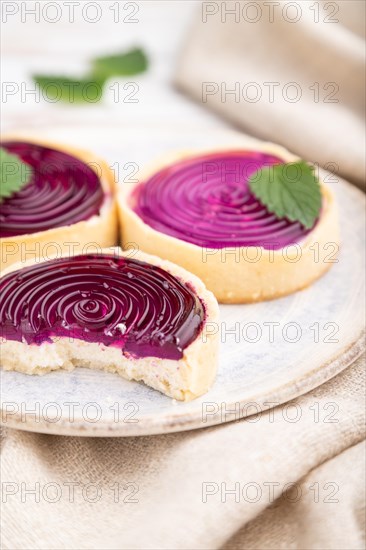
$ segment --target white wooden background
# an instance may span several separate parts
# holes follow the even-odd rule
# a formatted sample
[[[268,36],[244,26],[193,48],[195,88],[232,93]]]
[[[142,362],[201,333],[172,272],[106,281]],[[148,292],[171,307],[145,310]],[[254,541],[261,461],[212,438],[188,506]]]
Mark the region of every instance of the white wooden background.
[[[191,101],[175,90],[172,84],[176,59],[184,44],[194,12],[201,9],[199,0],[192,0],[120,2],[120,21],[114,22],[116,2],[106,1],[92,2],[81,0],[75,6],[75,21],[70,23],[69,9],[63,1],[53,2],[39,2],[39,21],[30,13],[38,2],[2,2],[2,127],[3,131],[35,130],[58,125],[82,126],[91,127],[91,131],[98,132],[98,124],[118,126],[122,129],[134,126],[173,126],[177,128],[192,127],[201,130],[228,126],[215,116]],[[78,76],[87,72],[89,59],[95,56],[122,51],[134,46],[144,47],[150,61],[148,72],[142,75],[108,81],[103,99],[99,104],[69,105],[61,102],[49,103],[31,93],[36,88],[31,78],[33,73]],[[122,86],[130,81],[136,82],[140,89],[136,95],[137,103],[126,103],[122,100],[130,89],[124,92]],[[118,80],[122,96],[118,102],[114,101],[113,92],[109,89]],[[94,23],[83,18],[83,9],[90,20],[97,17],[97,8],[101,19]],[[135,9],[139,10],[129,18],[139,20],[134,23],[126,21]],[[13,15],[4,10],[18,9]],[[4,4],[17,6],[6,8]],[[9,89],[15,93],[4,93]],[[90,4],[98,4],[96,9]]]

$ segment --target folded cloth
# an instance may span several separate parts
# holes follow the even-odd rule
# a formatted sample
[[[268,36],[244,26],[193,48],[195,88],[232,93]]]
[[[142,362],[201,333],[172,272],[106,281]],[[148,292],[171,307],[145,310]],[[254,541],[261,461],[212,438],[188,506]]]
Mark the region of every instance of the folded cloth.
[[[215,427],[182,433],[136,438],[76,438],[36,434],[6,429],[1,460],[2,498],[2,548],[7,549],[214,549],[218,548],[263,549],[357,549],[363,547],[364,515],[364,478],[362,457],[365,419],[364,356],[343,372],[322,386],[287,404],[253,417]]]
[[[260,515],[240,530],[224,545],[224,550],[237,550],[241,549],[262,550],[295,549],[334,550],[355,549],[364,549],[365,545],[364,529],[365,521],[365,443],[363,442],[349,448],[313,470]]]
[[[254,2],[203,2],[199,10],[177,66],[175,81],[179,88],[246,131],[258,137],[280,143],[307,160],[317,163],[333,172],[342,174],[364,188],[365,164],[364,110],[365,106],[365,3],[360,1],[320,2],[288,2],[284,0],[273,2],[258,0]]]

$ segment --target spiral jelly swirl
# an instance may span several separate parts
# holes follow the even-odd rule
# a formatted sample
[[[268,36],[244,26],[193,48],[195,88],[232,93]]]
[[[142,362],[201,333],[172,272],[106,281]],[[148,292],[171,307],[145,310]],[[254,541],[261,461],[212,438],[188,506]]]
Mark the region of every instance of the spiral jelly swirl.
[[[21,142],[5,142],[0,145],[10,153],[17,155],[27,164],[33,168],[33,174],[30,182],[12,196],[4,199],[0,204],[0,237],[10,237],[43,231],[51,228],[70,225],[77,222],[88,219],[99,212],[105,197],[98,175],[85,163],[69,154],[36,144]]]
[[[61,258],[33,265],[8,274],[0,280],[0,327],[3,338],[33,344],[51,343],[51,337],[68,337],[119,347],[124,354],[136,357],[152,356],[161,358],[178,359],[183,356],[183,351],[197,336],[201,330],[205,315],[203,305],[190,287],[161,268],[135,259],[110,255],[82,255],[69,258]]]
[[[158,231],[202,247],[219,248],[234,246],[259,246],[270,249],[279,249],[289,244],[298,242],[310,231],[304,229],[300,223],[278,218],[267,210],[251,192],[248,183],[249,177],[260,168],[282,163],[281,159],[270,154],[254,151],[232,151],[193,157],[169,166],[156,173],[136,188],[130,198],[130,205],[144,222]]]

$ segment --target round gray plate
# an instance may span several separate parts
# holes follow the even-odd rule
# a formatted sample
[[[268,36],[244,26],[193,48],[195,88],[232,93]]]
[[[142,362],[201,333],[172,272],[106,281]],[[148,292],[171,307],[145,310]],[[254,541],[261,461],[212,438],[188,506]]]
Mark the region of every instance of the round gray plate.
[[[323,383],[348,366],[364,349],[364,309],[365,195],[350,184],[330,176],[327,181],[336,194],[340,210],[342,243],[339,259],[323,277],[309,288],[285,298],[251,305],[221,306],[222,330],[219,372],[215,384],[206,395],[189,403],[179,403],[139,383],[125,381],[118,376],[94,370],[76,368],[73,372],[57,371],[41,377],[1,371],[2,403],[2,423],[10,427],[39,432],[69,435],[102,436],[127,436],[164,433],[199,428],[244,417],[287,401]],[[67,142],[91,149],[106,158],[112,164],[119,162],[121,180],[131,172],[131,163],[142,164],[175,149],[226,144],[255,146],[255,140],[230,132],[210,132],[210,136],[186,129],[178,134],[166,129],[137,127],[121,130],[117,127],[99,128],[95,134],[87,129],[74,129],[70,139],[70,129],[59,127],[54,130],[44,131],[37,136]],[[329,247],[329,261],[333,257]]]

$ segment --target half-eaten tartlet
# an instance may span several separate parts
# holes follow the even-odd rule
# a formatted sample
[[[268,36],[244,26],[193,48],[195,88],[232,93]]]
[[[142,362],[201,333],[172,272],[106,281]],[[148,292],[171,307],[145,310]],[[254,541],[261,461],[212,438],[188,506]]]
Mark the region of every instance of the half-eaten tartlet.
[[[134,241],[140,249],[177,263],[198,276],[221,303],[245,303],[280,297],[306,287],[323,274],[331,265],[339,244],[338,220],[336,204],[332,192],[318,181],[319,214],[310,228],[285,217],[279,218],[252,193],[248,182],[251,177],[265,168],[296,163],[299,159],[281,147],[270,143],[263,143],[254,150],[243,148],[223,149],[177,154],[142,173],[139,182],[123,185],[118,198],[122,246]]]
[[[180,400],[190,400],[206,392],[214,381],[218,359],[218,331],[206,330],[207,323],[218,323],[218,303],[198,278],[170,262],[139,252],[132,257],[118,248],[108,248],[97,254],[88,254],[12,265],[5,270],[0,279],[0,293],[1,363],[4,370],[14,370],[29,374],[42,374],[59,369],[72,369],[76,366],[105,370],[119,374],[129,380],[141,381],[170,397]]]
[[[117,215],[114,194],[113,173],[104,161],[91,153],[64,145],[51,143],[44,141],[9,138],[3,140],[0,148],[11,155],[15,155],[32,173],[26,185],[0,202],[0,245],[1,253],[0,264],[2,268],[13,263],[36,257],[47,258],[55,254],[71,253],[89,249],[89,251],[116,244],[117,234]],[[12,175],[13,168],[9,161],[10,167],[2,166],[2,179]]]

